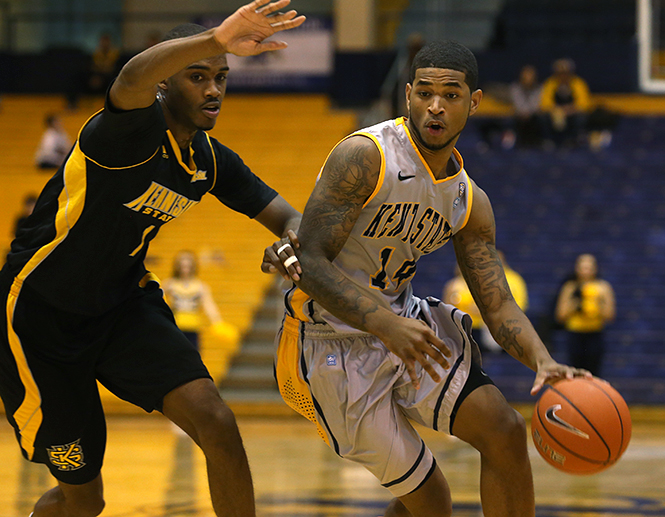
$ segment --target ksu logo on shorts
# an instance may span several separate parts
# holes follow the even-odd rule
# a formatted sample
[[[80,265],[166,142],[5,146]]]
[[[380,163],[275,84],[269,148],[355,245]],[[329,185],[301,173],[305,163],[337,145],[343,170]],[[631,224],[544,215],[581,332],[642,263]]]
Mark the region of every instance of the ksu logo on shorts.
[[[326,365],[329,366],[336,366],[337,364],[337,362],[336,355],[331,354],[326,356]]]
[[[84,456],[82,448],[79,444],[80,439],[65,445],[57,445],[47,449],[49,461],[61,471],[71,471],[79,469],[86,465],[84,461]]]

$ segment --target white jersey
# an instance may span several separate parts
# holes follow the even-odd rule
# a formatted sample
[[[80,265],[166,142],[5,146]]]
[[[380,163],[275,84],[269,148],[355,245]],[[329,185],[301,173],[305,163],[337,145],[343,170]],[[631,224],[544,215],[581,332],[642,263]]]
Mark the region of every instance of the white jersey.
[[[358,131],[349,136],[363,135],[374,141],[381,153],[381,168],[376,188],[364,206],[347,241],[333,263],[342,273],[370,298],[388,303],[396,314],[407,316],[415,309],[418,299],[413,296],[411,280],[416,272],[418,258],[442,246],[467,223],[472,208],[473,190],[459,153],[455,148],[452,157],[459,171],[452,176],[437,180],[415,145],[404,118],[397,118]],[[355,331],[331,314],[300,290],[294,287],[286,296],[287,310],[292,317],[314,323],[328,323],[339,332]]]

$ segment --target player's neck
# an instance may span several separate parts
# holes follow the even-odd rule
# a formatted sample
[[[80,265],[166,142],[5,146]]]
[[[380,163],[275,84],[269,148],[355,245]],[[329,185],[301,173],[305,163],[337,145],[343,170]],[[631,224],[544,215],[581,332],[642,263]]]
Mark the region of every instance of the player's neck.
[[[458,164],[452,159],[452,155],[454,144],[451,144],[443,149],[435,151],[419,147],[422,157],[430,168],[435,178],[439,180],[456,174],[459,170]]]
[[[178,122],[169,109],[166,102],[162,102],[163,113],[167,124],[167,126],[177,143],[182,152],[184,159],[186,151],[188,153],[189,148],[193,140],[197,130],[186,127]]]
[[[431,149],[425,145],[420,139],[418,132],[413,130],[409,125],[409,130],[412,136],[414,142],[420,154],[429,167],[435,177],[440,180],[453,175],[459,171],[458,167],[455,161],[451,159],[454,147],[459,137],[459,133],[453,138],[442,148],[435,150]],[[407,123],[410,123],[407,118]]]

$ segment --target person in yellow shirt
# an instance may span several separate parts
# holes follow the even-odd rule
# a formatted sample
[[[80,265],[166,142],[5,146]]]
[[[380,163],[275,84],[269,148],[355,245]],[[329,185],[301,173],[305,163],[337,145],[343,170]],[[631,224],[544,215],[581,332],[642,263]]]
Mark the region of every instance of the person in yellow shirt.
[[[555,145],[579,145],[585,137],[584,133],[587,115],[591,107],[591,102],[589,88],[585,80],[575,74],[575,63],[569,59],[558,59],[553,64],[553,75],[547,79],[543,85],[541,97],[541,109],[549,120],[545,127],[549,138]]]
[[[607,324],[614,320],[616,313],[615,295],[611,285],[605,280],[598,278],[598,266],[596,258],[590,254],[583,254],[577,257],[575,265],[575,277],[563,284],[558,297],[555,314],[556,320],[564,326],[568,334],[568,343],[570,359],[570,364],[588,370],[596,376],[600,375],[604,351],[604,341],[603,332]]]
[[[471,293],[457,265],[455,265],[455,276],[445,284],[443,292],[443,301],[456,307],[472,317],[472,334],[477,343],[485,350],[494,353],[500,353],[503,349],[495,341],[484,322],[474,301]],[[514,299],[523,312],[528,309],[528,293],[526,283],[522,277],[508,265],[503,252],[499,251],[499,255],[503,265],[506,278]]]
[[[190,251],[182,250],[174,258],[172,277],[164,281],[163,286],[166,300],[173,312],[177,325],[194,346],[199,349],[200,334],[207,324],[211,324],[211,330],[215,338],[220,341],[223,345],[220,349],[223,356],[223,375],[225,374],[230,360],[237,350],[239,343],[239,332],[235,326],[223,320],[219,310],[213,298],[210,287],[198,277],[198,266],[195,254]]]
[[[106,33],[99,36],[98,44],[92,56],[90,67],[89,87],[90,93],[97,94],[101,94],[105,93],[112,80],[118,72],[117,68],[120,56],[120,49],[114,45],[110,34]]]

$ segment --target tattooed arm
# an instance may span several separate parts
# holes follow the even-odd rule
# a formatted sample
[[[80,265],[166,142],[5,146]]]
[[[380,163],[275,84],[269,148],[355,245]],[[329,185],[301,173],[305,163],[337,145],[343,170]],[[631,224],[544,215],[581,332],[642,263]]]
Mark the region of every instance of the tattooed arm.
[[[338,145],[329,156],[318,182],[306,205],[298,234],[300,245],[298,252],[302,273],[299,279],[294,279],[299,287],[332,314],[357,329],[374,334],[394,353],[403,360],[414,385],[418,386],[415,364],[417,360],[437,383],[439,377],[428,360],[427,355],[447,368],[448,364],[441,352],[451,355],[446,346],[424,322],[397,316],[387,304],[380,304],[368,297],[343,275],[332,263],[345,244],[365,204],[377,185],[381,163],[381,155],[372,140],[363,136],[352,136]]]
[[[578,370],[559,364],[552,358],[528,319],[515,302],[507,282],[501,261],[495,247],[495,222],[490,202],[484,191],[474,184],[473,188],[474,196],[472,211],[466,226],[453,237],[454,246],[458,264],[484,320],[497,343],[514,357],[538,373],[531,392],[535,394],[546,382],[553,382],[564,377],[570,378],[576,375],[588,375],[586,371]]]

